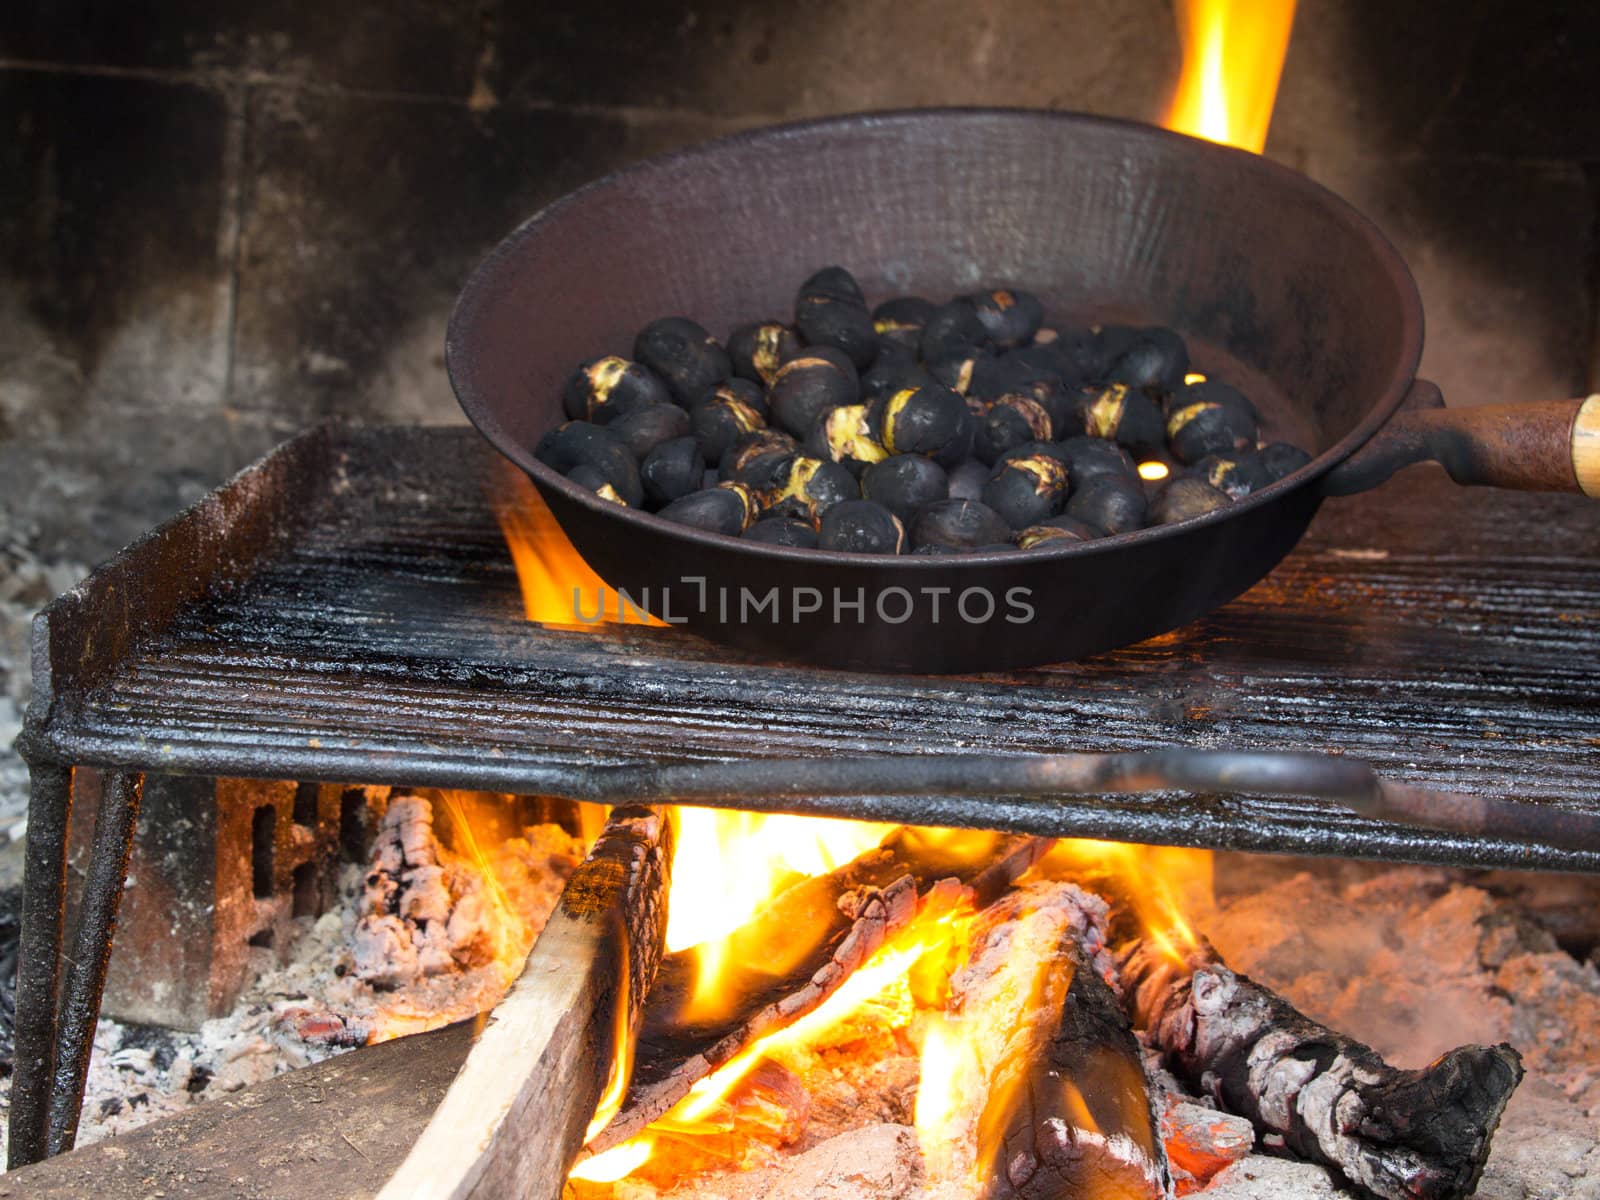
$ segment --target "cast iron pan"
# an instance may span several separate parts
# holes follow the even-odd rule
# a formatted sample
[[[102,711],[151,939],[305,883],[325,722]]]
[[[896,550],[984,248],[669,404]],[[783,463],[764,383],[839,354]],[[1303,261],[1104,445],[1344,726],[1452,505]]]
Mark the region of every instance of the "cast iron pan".
[[[655,612],[718,641],[813,664],[931,672],[994,670],[1070,659],[1137,641],[1182,625],[1244,592],[1297,542],[1325,496],[1371,487],[1407,463],[1436,458],[1461,482],[1600,493],[1600,399],[1445,411],[1433,386],[1414,379],[1424,336],[1419,294],[1402,259],[1374,225],[1329,191],[1264,158],[1139,124],[1072,114],[1000,110],[929,110],[858,116],[771,128],[702,145],[609,176],[547,207],[509,236],[474,272],[455,307],[447,338],[448,371],[465,413],[499,450],[530,475],[577,549],[602,577]],[[537,462],[532,451],[543,433],[563,419],[559,387],[580,359],[629,351],[636,330],[659,315],[689,315],[719,336],[755,318],[791,319],[794,288],[815,269],[836,262],[857,274],[871,302],[905,292],[939,299],[989,283],[1035,291],[1055,321],[1163,323],[1187,337],[1197,369],[1241,387],[1263,412],[1265,433],[1312,450],[1316,459],[1297,473],[1207,518],[1059,549],[937,558],[846,555],[761,545],[704,533],[607,502]]]

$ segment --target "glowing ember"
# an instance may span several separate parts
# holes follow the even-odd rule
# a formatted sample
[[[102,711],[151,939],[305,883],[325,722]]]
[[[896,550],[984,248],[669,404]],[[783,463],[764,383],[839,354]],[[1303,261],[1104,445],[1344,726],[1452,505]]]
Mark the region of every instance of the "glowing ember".
[[[1178,7],[1179,30],[1184,50],[1182,74],[1165,123],[1171,129],[1260,153],[1264,147],[1295,12],[1295,0],[1182,0]]]
[[[1141,478],[1147,481],[1158,481],[1166,478],[1170,472],[1166,464],[1156,461],[1150,461],[1139,464],[1138,471]]]

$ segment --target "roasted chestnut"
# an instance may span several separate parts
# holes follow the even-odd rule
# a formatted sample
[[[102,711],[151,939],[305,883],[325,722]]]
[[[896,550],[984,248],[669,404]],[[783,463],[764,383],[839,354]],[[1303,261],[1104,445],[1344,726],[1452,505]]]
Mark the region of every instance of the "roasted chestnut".
[[[919,387],[936,380],[915,360],[914,353],[900,349],[888,350],[892,343],[887,343],[874,362],[860,377],[860,395],[862,400],[869,401],[900,390]]]
[[[1148,502],[1143,488],[1137,478],[1131,479],[1118,475],[1102,474],[1090,478],[1075,489],[1066,506],[1066,515],[1094,526],[1112,535],[1133,531],[1143,527],[1148,509]]]
[[[1204,479],[1194,475],[1184,475],[1173,479],[1156,496],[1150,507],[1150,516],[1152,524],[1165,525],[1199,517],[1227,506],[1232,502],[1229,497]]]
[[[860,288],[851,274],[842,267],[831,266],[818,271],[802,284],[796,299],[795,324],[807,343],[812,346],[830,346],[843,352],[858,369],[871,363],[877,352],[878,336]]]
[[[902,521],[885,507],[867,499],[845,500],[830,507],[821,519],[818,545],[821,549],[852,553],[899,554],[904,551],[906,537]]]
[[[756,385],[747,380],[728,380],[709,392],[704,399],[689,410],[691,430],[707,463],[714,465],[720,463],[723,454],[747,435],[764,427],[765,423],[762,413],[766,406],[758,396],[752,397],[747,393],[760,391]]]
[[[955,550],[967,550],[1007,541],[1010,535],[1010,528],[1002,517],[982,502],[962,499],[947,499],[926,504],[914,518],[910,530],[911,543],[918,549],[931,544],[943,546]]]
[[[970,455],[972,446],[974,421],[965,401],[959,394],[937,383],[911,389],[904,389],[875,402],[874,420],[879,432],[879,439],[890,454],[921,453],[946,466],[954,465]]]
[[[1257,418],[1253,407],[1239,392],[1213,379],[1185,386],[1175,394],[1169,406],[1166,421],[1167,438],[1174,454],[1182,461],[1191,464],[1211,454],[1224,454],[1254,446],[1257,433]]]
[[[730,375],[732,366],[728,353],[702,326],[685,317],[669,317],[656,320],[645,326],[635,338],[633,358],[662,378],[675,401],[687,407],[698,401],[706,391]]]
[[[622,501],[633,508],[642,504],[643,493],[635,460],[622,441],[607,430],[588,422],[570,421],[545,434],[534,452],[538,460],[564,475],[579,465],[593,466],[603,472]]]
[[[1208,455],[1190,468],[1193,474],[1202,478],[1237,501],[1273,481],[1260,455],[1253,451],[1216,455]]]
[[[1063,514],[1019,531],[1015,538],[1016,546],[1024,551],[1046,546],[1057,546],[1079,542],[1090,541],[1105,535],[1104,531],[1072,516]]]
[[[674,403],[659,403],[642,408],[616,418],[606,428],[626,446],[636,459],[642,460],[652,449],[666,441],[685,436],[689,433],[689,417],[684,409]]]
[[[737,537],[750,525],[756,514],[756,502],[749,489],[738,483],[721,483],[714,487],[689,493],[662,508],[658,515],[669,520],[707,531]]]
[[[730,449],[724,453],[719,465],[719,481],[735,480],[758,489],[773,487],[770,474],[777,461],[794,455],[800,449],[795,439],[781,430],[767,428],[758,430],[743,437]]]
[[[800,352],[805,347],[798,334],[788,326],[776,321],[767,321],[741,326],[730,334],[727,347],[734,375],[768,387],[782,363]]]
[[[876,437],[867,405],[857,404],[830,409],[819,416],[804,444],[805,454],[843,464],[857,479],[870,465],[888,458],[888,452]]]
[[[706,463],[699,440],[692,436],[675,439],[658,446],[647,455],[640,466],[640,476],[647,502],[654,508],[659,508],[701,488],[705,481]]]
[[[617,356],[607,356],[583,363],[567,380],[562,393],[564,411],[570,420],[588,421],[603,426],[618,418],[671,399],[665,384],[646,367]]]
[[[794,455],[775,468],[773,487],[762,495],[764,515],[798,518],[816,524],[833,505],[845,500],[861,498],[861,491],[853,475],[841,465],[806,455]]]
[[[1159,407],[1143,392],[1126,384],[1115,383],[1100,387],[1085,387],[1070,398],[1062,432],[1071,435],[1084,435],[1111,440],[1139,451],[1158,452],[1163,446],[1163,428]]]
[[[1011,448],[998,457],[988,475],[990,479],[1008,464],[1017,459],[1039,456],[1049,457],[1059,462],[1068,469],[1068,478],[1069,488],[1073,483],[1071,456],[1063,451],[1063,444],[1045,441],[1031,441]],[[1114,443],[1101,443],[1105,445],[1114,447]],[[1100,439],[1079,439],[1088,440],[1100,441]]]
[[[1274,442],[1263,447],[1259,452],[1260,460],[1271,482],[1275,482],[1300,469],[1311,461],[1312,456],[1298,447],[1282,442]]]
[[[1009,365],[1010,369],[1025,371],[1029,377],[1036,378],[1046,376],[1054,378],[1065,387],[1077,387],[1087,378],[1081,367],[1055,343],[1041,344],[1035,344],[1014,349],[1001,356],[1000,361]]]
[[[809,348],[782,365],[774,376],[768,395],[772,421],[797,438],[805,438],[822,412],[838,406],[856,403],[859,397],[857,372],[853,363],[844,353],[833,347],[819,346]]]
[[[605,472],[596,467],[585,464],[580,464],[569,471],[565,477],[594,492],[602,498],[620,504],[624,503],[612,485]]]
[[[987,348],[989,344],[988,332],[971,301],[964,298],[958,298],[938,307],[926,319],[919,344],[921,356],[930,366],[961,352]]]
[[[973,445],[975,457],[986,464],[992,465],[1007,452],[1024,444],[1052,440],[1052,425],[1048,413],[1030,397],[1012,395],[993,403],[976,425]]]
[[[1129,335],[1105,373],[1105,382],[1122,384],[1142,390],[1162,393],[1175,391],[1184,385],[1184,378],[1189,366],[1188,351],[1183,339],[1172,330],[1160,326],[1126,331]]]
[[[1078,436],[1057,443],[1057,447],[1068,467],[1070,481],[1074,489],[1078,487],[1097,475],[1111,475],[1133,480],[1138,478],[1137,464],[1127,451],[1116,443],[1098,437]]]
[[[748,540],[770,544],[805,549],[815,549],[818,545],[818,534],[816,529],[806,521],[781,517],[768,517],[756,521],[741,535]]]
[[[982,348],[962,347],[935,359],[925,361],[925,370],[935,381],[963,395],[969,390],[972,381],[982,362],[993,357],[991,352]]]
[[[969,459],[948,469],[948,491],[951,499],[979,500],[991,474],[990,469],[976,459]]]
[[[894,298],[884,302],[871,312],[873,323],[880,340],[880,356],[886,344],[903,346],[914,353],[919,349],[922,330],[937,306],[922,297],[907,296]]]
[[[1042,324],[1044,312],[1041,302],[1032,293],[1010,289],[996,289],[967,296],[989,341],[997,347],[1008,348],[1021,345],[1029,340]]]
[[[1013,529],[1024,529],[1059,513],[1066,501],[1068,490],[1066,469],[1057,459],[1040,455],[1013,459],[996,472],[984,488],[982,502],[993,510]]]
[[[889,457],[867,468],[861,480],[862,493],[865,498],[880,504],[905,522],[910,522],[922,505],[947,498],[949,483],[945,469],[929,458],[915,454],[903,454]]]

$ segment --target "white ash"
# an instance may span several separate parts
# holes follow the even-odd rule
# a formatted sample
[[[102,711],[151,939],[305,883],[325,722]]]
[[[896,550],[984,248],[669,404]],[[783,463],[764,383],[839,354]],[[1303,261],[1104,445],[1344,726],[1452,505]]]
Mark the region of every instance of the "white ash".
[[[378,830],[369,867],[351,864],[341,871],[337,902],[319,918],[303,918],[287,962],[278,963],[271,949],[252,948],[260,972],[229,1015],[208,1021],[195,1033],[99,1021],[78,1141],[86,1144],[368,1042],[434,1028],[490,1009],[507,987],[583,852],[583,843],[556,825],[537,825],[487,851],[499,894],[467,859],[441,844],[434,832],[430,802],[422,796],[397,793],[390,799]]]

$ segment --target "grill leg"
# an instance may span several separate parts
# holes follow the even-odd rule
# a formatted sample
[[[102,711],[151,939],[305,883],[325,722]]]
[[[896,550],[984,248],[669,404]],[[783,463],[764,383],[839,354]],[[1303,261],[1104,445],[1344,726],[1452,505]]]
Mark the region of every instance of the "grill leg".
[[[87,1073],[145,779],[141,773],[115,772],[106,774],[101,802],[96,818],[92,853],[85,884],[58,1033],[49,1114],[49,1155],[71,1150],[75,1140]]]
[[[8,1165],[14,1167],[39,1161],[47,1156],[50,1094],[54,1063],[66,881],[67,834],[72,798],[72,769],[57,763],[30,763],[31,786],[16,1000],[15,1061],[9,1124]]]

